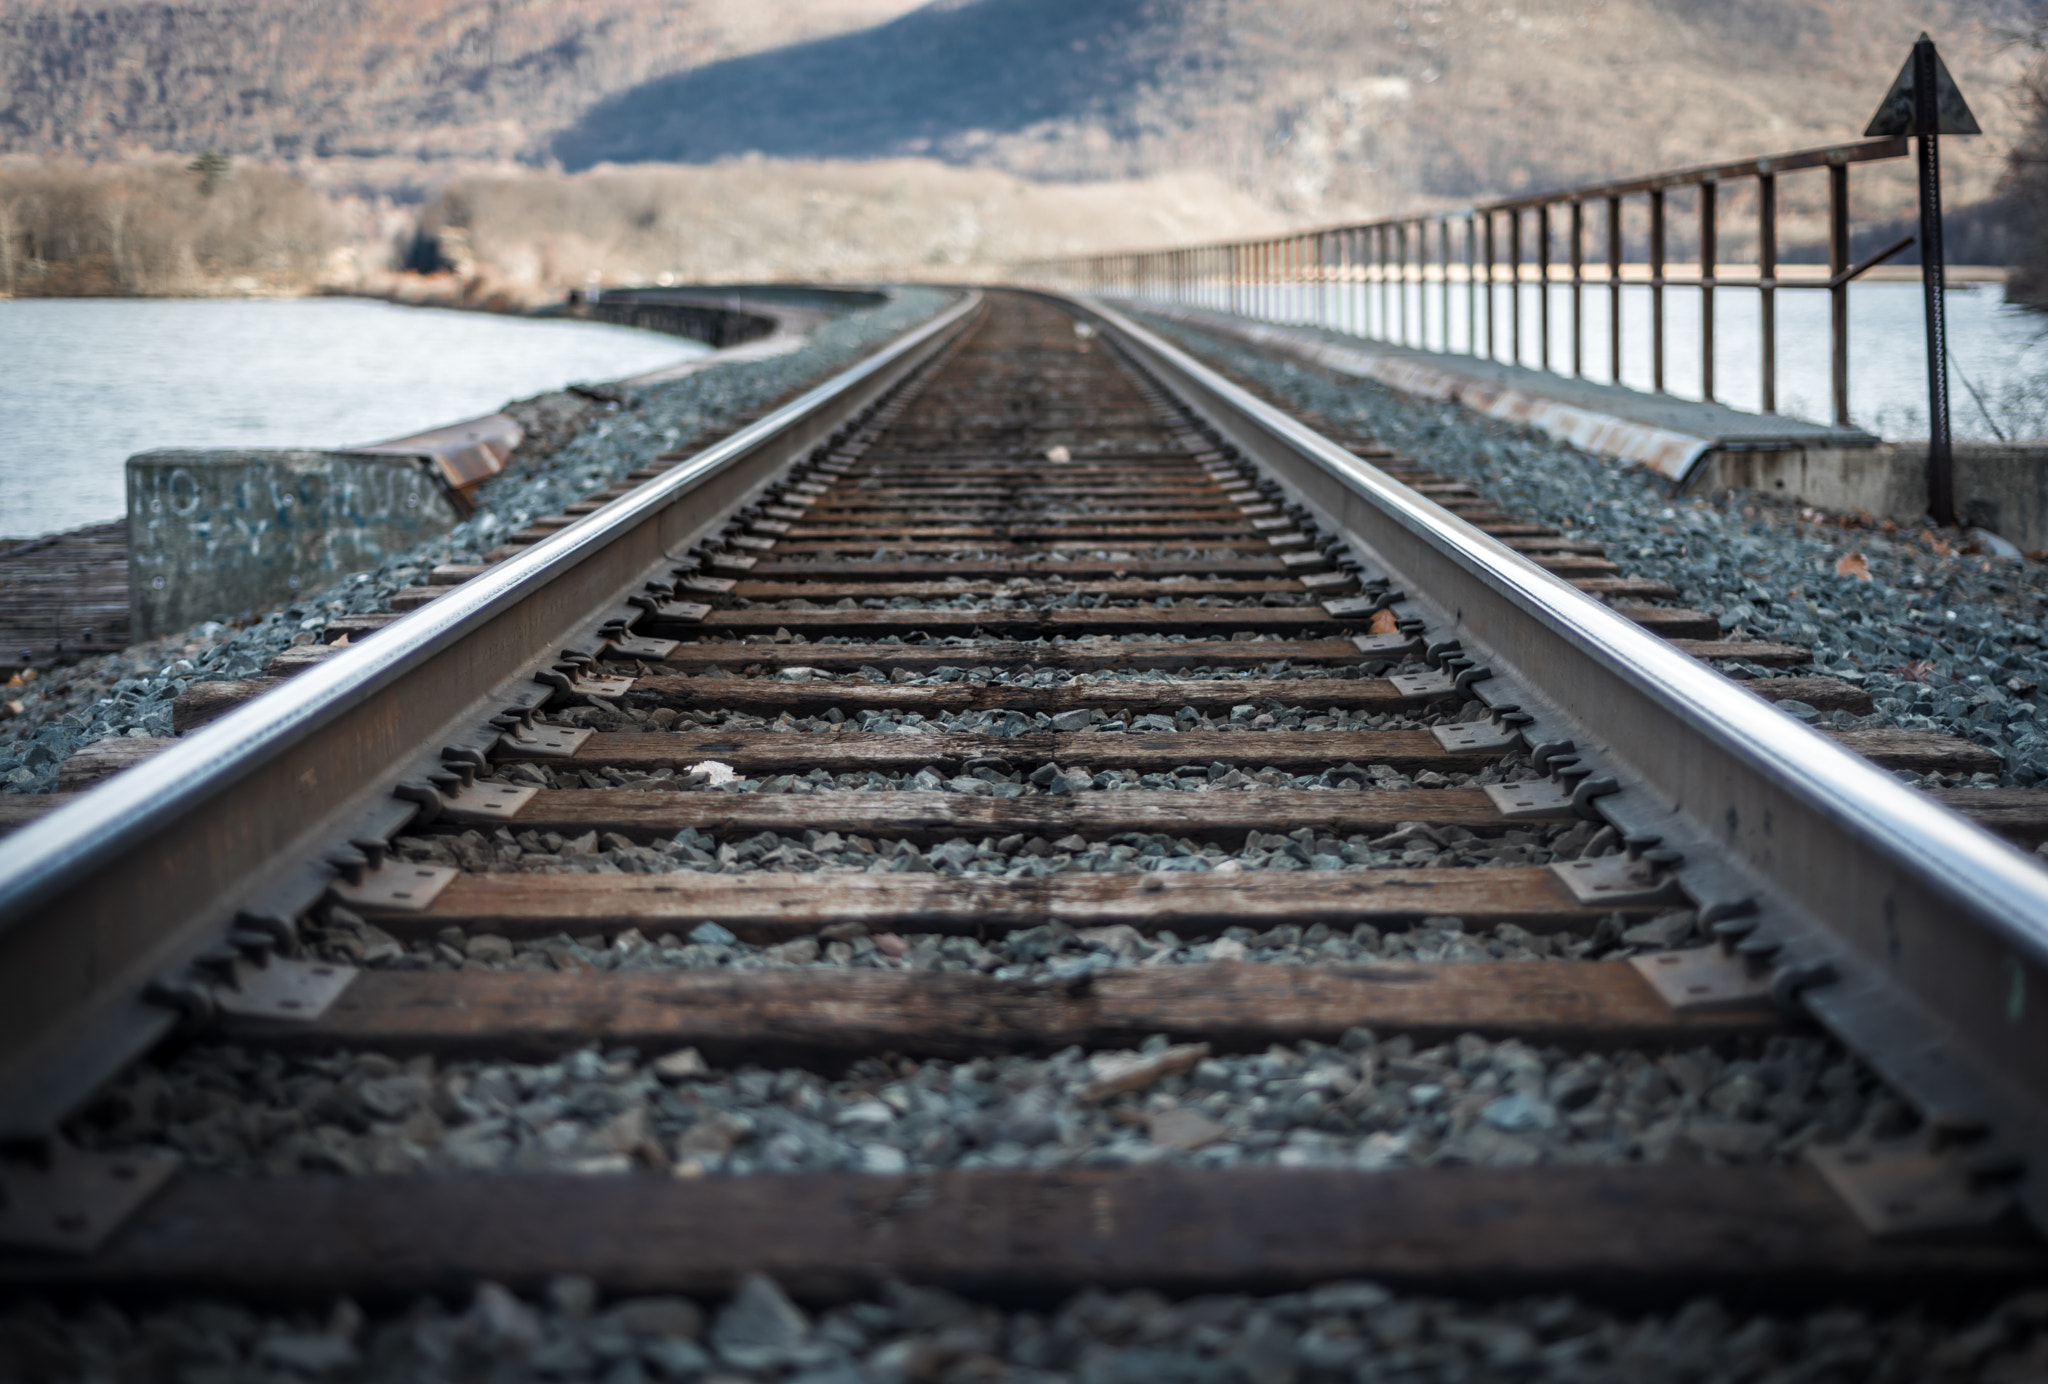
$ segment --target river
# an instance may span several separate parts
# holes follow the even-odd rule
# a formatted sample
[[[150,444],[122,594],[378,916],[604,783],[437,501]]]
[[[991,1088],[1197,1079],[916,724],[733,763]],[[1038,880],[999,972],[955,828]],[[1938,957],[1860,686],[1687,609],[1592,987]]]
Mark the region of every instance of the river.
[[[355,298],[265,300],[34,299],[0,301],[0,536],[18,537],[120,518],[125,511],[124,462],[130,454],[158,448],[342,447],[378,441],[493,411],[506,402],[581,381],[613,380],[658,369],[707,352],[707,347],[675,337],[600,324],[405,307]]]

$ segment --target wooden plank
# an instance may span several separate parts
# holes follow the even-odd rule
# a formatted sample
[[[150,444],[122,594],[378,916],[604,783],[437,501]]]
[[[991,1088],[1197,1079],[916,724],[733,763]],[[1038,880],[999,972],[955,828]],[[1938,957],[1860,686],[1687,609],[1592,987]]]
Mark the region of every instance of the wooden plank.
[[[1808,677],[1757,679],[1743,682],[1743,686],[1769,701],[1797,700],[1809,704],[1822,711],[1845,710],[1857,715],[1869,715],[1875,710],[1870,693],[1861,687],[1835,678]]]
[[[810,829],[890,839],[932,840],[955,836],[1042,836],[1051,841],[1074,833],[1093,841],[1131,831],[1241,843],[1249,830],[1284,834],[1306,827],[1338,836],[1382,834],[1410,821],[1492,832],[1507,826],[1481,789],[1447,789],[1408,792],[1275,789],[1209,793],[1097,792],[1000,799],[960,793],[829,791],[788,794],[604,790],[541,790],[520,809],[512,826],[578,837],[590,830],[615,831],[639,840],[663,839],[688,827],[733,839],[767,830],[797,837]]]
[[[349,1047],[499,1059],[540,1057],[593,1044],[661,1052],[694,1045],[712,1061],[771,1065],[842,1063],[878,1053],[957,1058],[1030,1051],[1135,1046],[1155,1033],[1236,1053],[1310,1039],[1334,1044],[1352,1026],[1432,1044],[1470,1033],[1567,1046],[1682,1045],[1778,1032],[1786,1022],[1768,1000],[1743,1010],[1675,1013],[1627,961],[1557,961],[1304,965],[1225,962],[1114,969],[1094,974],[1085,987],[1054,986],[967,973],[861,968],[762,970],[364,972],[320,1017],[309,1022],[229,1021],[224,1036],[298,1047]]]
[[[1058,644],[996,642],[959,645],[872,644],[860,645],[701,643],[680,645],[659,662],[672,669],[813,667],[833,671],[855,671],[864,666],[924,673],[945,666],[1031,666],[1077,670],[1162,670],[1206,666],[1242,666],[1284,661],[1294,664],[1363,662],[1363,657],[1349,640],[1188,641],[1076,640]]]
[[[1957,788],[1925,790],[1938,801],[2003,837],[2030,848],[2048,840],[2048,788]]]
[[[1757,641],[1673,639],[1669,641],[1679,649],[1705,661],[1738,660],[1769,668],[1801,666],[1811,661],[1811,651],[1803,647]]]
[[[1145,1288],[1174,1295],[1298,1288],[1360,1278],[1405,1290],[1461,1294],[1576,1293],[1637,1304],[1709,1293],[1779,1309],[1917,1285],[1983,1302],[2048,1270],[2039,1243],[2018,1233],[1923,1242],[1874,1242],[1817,1175],[1804,1167],[1683,1165],[1355,1170],[1258,1168],[982,1169],[875,1175],[833,1172],[681,1179],[662,1171],[606,1176],[559,1174],[244,1177],[182,1176],[90,1258],[13,1255],[0,1259],[0,1280],[17,1291],[249,1296],[324,1304],[336,1297],[458,1292],[483,1279],[534,1291],[555,1275],[578,1274],[612,1294],[671,1292],[719,1299],[750,1272],[768,1273],[797,1298],[818,1303],[870,1296],[892,1281],[935,1283],[975,1298],[1046,1301],[1084,1289]]]
[[[1917,772],[1998,773],[2004,763],[1997,752],[1964,739],[1929,730],[1887,728],[1866,730],[1824,730],[1832,740],[1888,769],[1907,769]]]
[[[1667,638],[1712,638],[1719,633],[1718,619],[1709,613],[1684,608],[1615,603],[1610,608],[1642,627]]]
[[[1149,542],[1142,535],[1120,536],[1107,534],[1078,538],[1050,538],[1019,541],[998,538],[920,541],[894,537],[838,540],[781,540],[776,544],[775,553],[842,553],[881,548],[892,553],[956,553],[973,555],[1042,550],[1146,549],[1152,548],[1220,550],[1256,553],[1276,551],[1266,538],[1222,537],[1181,538],[1159,537]]]
[[[1448,750],[1428,731],[1317,731],[1137,733],[1053,732],[1006,736],[965,733],[876,733],[841,727],[830,732],[710,731],[593,734],[566,759],[523,752],[516,742],[502,741],[493,756],[504,761],[530,760],[577,765],[612,765],[629,769],[683,768],[706,759],[719,759],[744,774],[825,769],[835,773],[914,771],[927,765],[957,765],[977,759],[1000,758],[1021,769],[1047,763],[1158,771],[1219,762],[1256,768],[1323,769],[1346,763],[1387,765],[1406,773],[1428,769],[1474,771],[1496,755]]]
[[[1352,709],[1375,714],[1422,704],[1424,700],[1398,690],[1384,678],[1223,679],[1192,681],[1079,682],[1049,687],[970,681],[938,685],[827,681],[786,682],[765,678],[653,675],[637,679],[624,701],[631,706],[673,706],[816,715],[837,707],[850,714],[860,710],[919,712],[927,716],[982,708],[1052,713],[1091,707],[1115,714],[1174,713],[1184,705],[1205,713],[1226,712],[1240,704],[1263,708],[1268,699],[1311,710]]]
[[[6,835],[43,817],[77,799],[77,793],[56,793],[42,794],[9,793],[0,795],[0,836]]]
[[[790,541],[833,539],[898,546],[898,538],[921,540],[932,538],[1003,539],[1020,542],[1056,540],[1088,540],[1096,546],[1128,541],[1254,539],[1263,542],[1263,536],[1252,532],[1250,521],[1233,513],[1216,522],[1194,523],[1150,522],[1120,522],[1109,519],[1078,519],[1059,524],[1014,521],[997,525],[945,524],[907,524],[879,530],[856,526],[792,523],[785,537]]]
[[[1268,554],[1219,559],[1113,559],[979,558],[947,562],[896,559],[844,561],[787,561],[765,556],[748,574],[754,580],[887,580],[892,581],[1034,577],[1074,580],[1135,577],[1211,576],[1226,577],[1286,576],[1293,572],[1279,556]]]
[[[1300,595],[1307,590],[1298,578],[1188,580],[1176,578],[1121,580],[1110,578],[1068,580],[1050,578],[1014,584],[989,580],[887,581],[840,580],[796,581],[741,580],[730,593],[734,599],[756,601],[800,599],[819,601],[907,598],[920,599],[951,599],[963,596],[1029,598],[1043,598],[1080,593],[1147,598],[1166,596],[1189,598],[1210,595],[1237,597],[1282,593]]]
[[[1394,926],[1433,916],[1457,916],[1476,929],[1511,921],[1537,932],[1590,927],[1609,911],[1580,907],[1553,873],[1542,868],[1450,869],[1292,872],[1264,879],[1244,874],[1062,874],[1039,879],[911,874],[746,872],[735,874],[677,873],[661,875],[467,874],[457,877],[423,913],[382,915],[380,925],[419,936],[451,924],[513,937],[623,930],[686,933],[703,921],[716,921],[747,941],[766,942],[811,935],[826,925],[856,922],[876,931],[982,934],[1058,922],[1077,928],[1127,924],[1148,932],[1167,928],[1186,938],[1242,925],[1262,930],[1285,923]]]
[[[1013,525],[1020,521],[1032,524],[1173,523],[1227,524],[1241,532],[1248,518],[1238,507],[1224,503],[1190,508],[1185,502],[1147,507],[1123,503],[1114,508],[1061,508],[1039,505],[1026,508],[1007,501],[993,501],[981,504],[894,508],[835,505],[805,508],[808,524],[791,521],[790,536],[839,536],[838,530],[894,529],[899,526],[987,521]],[[835,530],[830,533],[806,533],[807,526]]]
[[[1113,633],[1210,634],[1242,631],[1306,637],[1359,625],[1359,621],[1335,619],[1319,607],[1175,607],[1132,606],[1089,609],[958,609],[944,608],[808,610],[742,608],[715,610],[696,623],[678,624],[663,620],[658,613],[639,622],[638,630],[672,636],[684,632],[731,636],[774,633],[778,628],[820,637],[830,635],[865,638],[923,632],[934,636],[991,633],[1017,638],[1079,636]]]
[[[194,683],[173,699],[173,734],[182,735],[221,716],[288,680],[283,677],[265,677],[254,679]]]

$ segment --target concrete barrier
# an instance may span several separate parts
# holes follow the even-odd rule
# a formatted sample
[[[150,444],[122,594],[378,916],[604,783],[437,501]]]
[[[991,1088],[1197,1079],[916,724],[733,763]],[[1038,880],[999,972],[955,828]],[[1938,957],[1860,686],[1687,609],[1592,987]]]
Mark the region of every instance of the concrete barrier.
[[[1923,520],[1927,513],[1927,443],[1897,442],[1861,447],[1794,447],[1771,450],[1715,450],[1703,455],[1687,490],[1711,494],[1747,489],[1819,508],[1911,523]],[[1988,529],[2029,554],[2048,550],[2048,442],[1958,442],[1952,444],[1956,511],[1964,527]]]
[[[133,640],[143,640],[319,588],[344,574],[370,568],[452,527],[461,516],[430,461],[422,457],[333,451],[167,450],[140,454],[127,461],[129,591]]]

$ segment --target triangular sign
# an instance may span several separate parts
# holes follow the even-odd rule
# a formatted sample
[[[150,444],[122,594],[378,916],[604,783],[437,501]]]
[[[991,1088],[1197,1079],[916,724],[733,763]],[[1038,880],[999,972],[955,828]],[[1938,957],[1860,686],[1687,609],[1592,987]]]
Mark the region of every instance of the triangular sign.
[[[1918,134],[1914,96],[1914,55],[1910,55],[1864,133],[1869,138]],[[1936,82],[1937,134],[1981,134],[1981,129],[1937,51],[1934,57]],[[1932,47],[1932,40],[1923,32],[1919,41]]]

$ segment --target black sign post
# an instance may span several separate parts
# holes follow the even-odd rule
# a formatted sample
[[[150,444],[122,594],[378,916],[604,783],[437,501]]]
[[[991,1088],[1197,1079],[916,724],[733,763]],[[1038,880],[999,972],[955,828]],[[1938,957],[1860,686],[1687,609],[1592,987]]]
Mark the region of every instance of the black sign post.
[[[1909,135],[1917,137],[1919,244],[1922,270],[1929,391],[1928,509],[1933,520],[1944,526],[1956,523],[1947,375],[1942,218],[1938,139],[1941,134],[1976,134],[1982,132],[1929,37],[1924,31],[1865,133],[1874,137]]]

